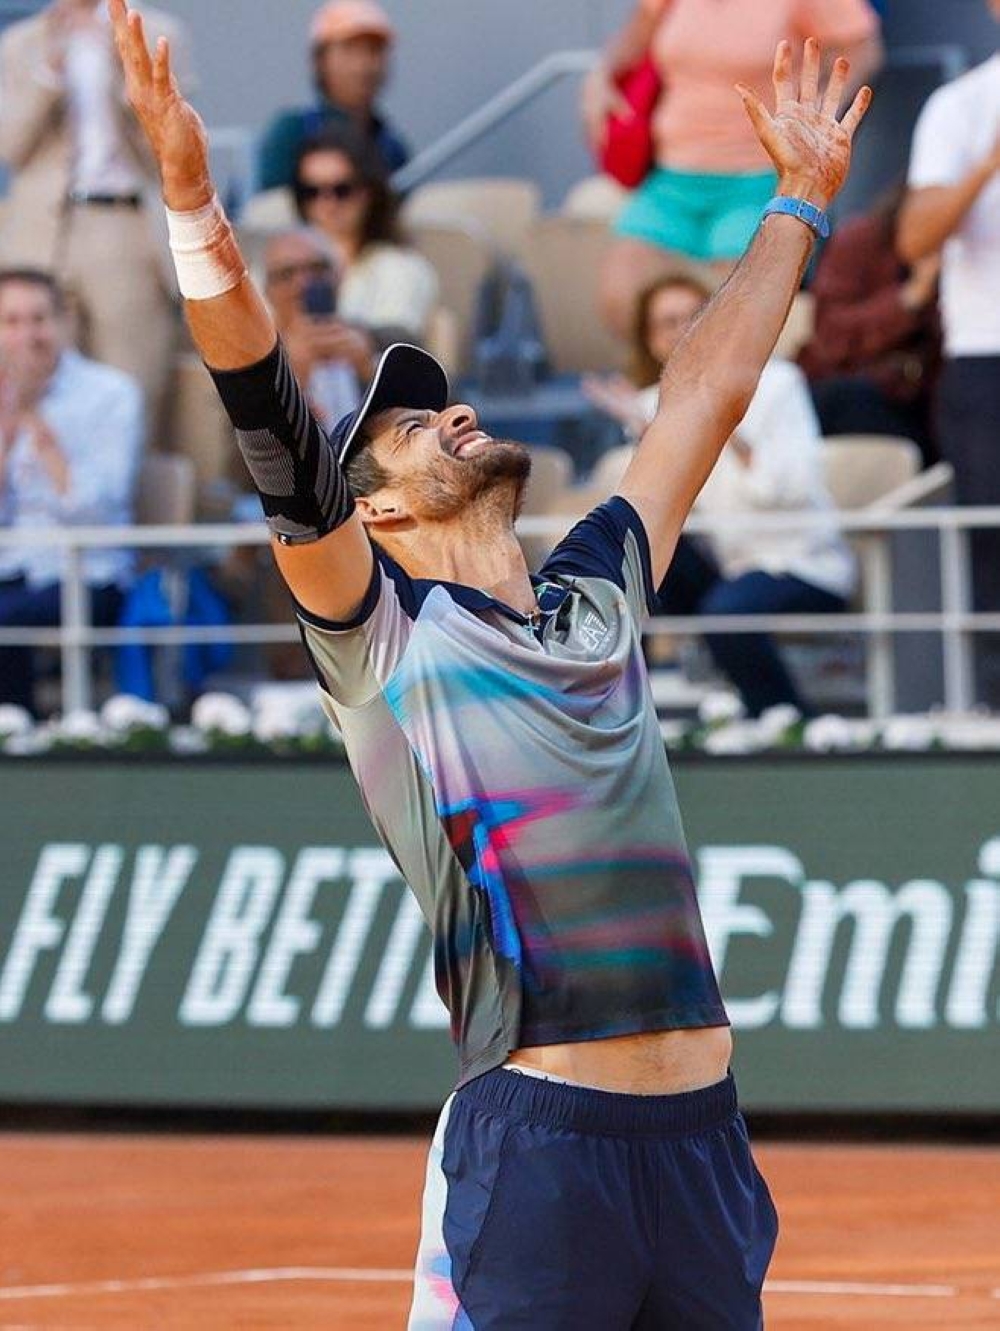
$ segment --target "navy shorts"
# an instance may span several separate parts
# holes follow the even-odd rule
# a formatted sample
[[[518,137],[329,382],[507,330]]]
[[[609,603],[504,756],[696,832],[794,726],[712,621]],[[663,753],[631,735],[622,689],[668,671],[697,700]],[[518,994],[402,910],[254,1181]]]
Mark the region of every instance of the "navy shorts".
[[[518,1331],[755,1331],[762,1326],[761,1289],[777,1236],[777,1216],[766,1186],[754,1164],[731,1078],[704,1090],[669,1096],[632,1096],[569,1086],[498,1068],[453,1094],[441,1115],[428,1163],[423,1223],[409,1331]]]

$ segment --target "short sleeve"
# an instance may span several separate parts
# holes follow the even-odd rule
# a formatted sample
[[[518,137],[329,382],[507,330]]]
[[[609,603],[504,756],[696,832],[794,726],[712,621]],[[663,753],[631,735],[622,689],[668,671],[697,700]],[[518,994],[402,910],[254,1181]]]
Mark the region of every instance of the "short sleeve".
[[[970,167],[967,148],[968,134],[954,113],[952,103],[952,90],[946,86],[933,94],[921,112],[914,133],[908,175],[908,185],[913,189],[958,184]]]
[[[795,26],[804,38],[811,36],[826,44],[850,45],[875,35],[880,27],[879,17],[869,0],[798,0],[794,17]]]
[[[559,544],[540,571],[541,579],[599,578],[613,583],[624,592],[634,621],[639,624],[654,611],[655,592],[648,539],[644,525],[636,510],[622,496],[614,496],[578,523]]]
[[[376,551],[371,582],[363,602],[355,616],[349,621],[335,622],[316,616],[299,605],[296,609],[303,640],[321,687],[335,702],[347,707],[363,706],[380,692],[398,665],[408,642],[416,612],[411,580],[397,565],[380,551]]]

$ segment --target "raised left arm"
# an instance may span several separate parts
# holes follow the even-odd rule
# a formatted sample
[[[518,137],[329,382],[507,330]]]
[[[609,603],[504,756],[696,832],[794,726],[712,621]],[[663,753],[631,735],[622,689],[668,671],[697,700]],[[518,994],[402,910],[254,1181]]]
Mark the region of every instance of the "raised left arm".
[[[666,575],[683,523],[728,438],[745,414],[764,366],[773,352],[813,248],[813,231],[794,216],[768,216],[734,273],[691,328],[664,369],[658,413],[641,442],[618,491],[640,514],[648,535],[656,584]],[[838,57],[824,92],[820,85],[821,54],[816,41],[806,42],[800,79],[793,76],[791,48],[787,42],[779,44],[773,73],[777,108],[772,116],[749,88],[738,88],[756,131],[779,173],[779,194],[826,208],[841,189],[849,168],[853,136],[871,100],[871,90],[864,86],[841,121],[836,118],[849,74],[848,61]]]

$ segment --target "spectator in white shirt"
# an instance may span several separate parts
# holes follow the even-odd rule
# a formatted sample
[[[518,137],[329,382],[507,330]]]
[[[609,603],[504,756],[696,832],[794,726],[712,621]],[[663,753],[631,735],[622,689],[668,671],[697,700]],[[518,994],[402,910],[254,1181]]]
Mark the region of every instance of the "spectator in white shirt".
[[[439,299],[438,277],[428,261],[404,241],[398,219],[398,203],[376,147],[353,127],[343,125],[306,142],[297,163],[293,191],[300,221],[326,234],[338,258],[340,278],[337,313],[344,320],[365,333],[373,356],[395,341],[422,342]]]
[[[63,294],[48,275],[34,270],[0,270],[0,528],[11,531],[79,525],[126,526],[132,522],[132,497],[142,443],[143,403],[139,384],[118,370],[86,359],[67,346],[67,322]],[[0,627],[46,627],[60,623],[62,555],[56,546],[26,545],[0,548]],[[93,623],[114,624],[132,568],[131,555],[124,549],[94,549],[81,556]],[[0,647],[0,701],[34,709],[33,664],[30,648]]]
[[[721,525],[705,543],[683,536],[659,594],[659,613],[685,615],[832,613],[843,611],[855,585],[855,562],[837,527],[822,468],[820,430],[804,374],[792,363],[775,358],[765,367],[757,393],[700,494],[695,512],[715,517],[799,511],[819,516],[819,524],[795,530],[754,531]],[[586,384],[591,400],[617,418],[634,438],[643,432],[655,415],[659,392],[658,373],[710,295],[703,283],[685,274],[660,279],[642,294],[637,313],[631,384],[620,377]],[[750,715],[758,715],[772,705],[791,704],[806,714],[809,710],[770,635],[759,633],[705,635],[714,661],[738,689]]]
[[[1000,53],[935,92],[923,109],[915,131],[909,174],[910,192],[899,223],[898,248],[905,262],[914,264],[943,247],[941,293],[946,356],[939,394],[938,431],[942,455],[954,465],[957,500],[966,505],[1000,505]],[[988,613],[1000,613],[1000,532],[983,530],[972,535],[975,609]],[[981,700],[1000,707],[1000,638],[980,634],[977,641],[978,689]],[[989,0],[994,14],[1000,19],[1000,0]]]
[[[146,396],[153,439],[160,425],[172,368],[178,324],[175,284],[157,175],[145,141],[125,100],[121,70],[115,54],[104,0],[53,0],[37,14],[7,27],[0,38],[0,157],[12,175],[0,236],[0,255],[5,266],[41,268],[55,273],[78,315],[80,346],[97,361],[114,365],[138,379]],[[187,43],[182,25],[170,15],[140,6],[150,38],[167,36],[182,83],[187,83]]]

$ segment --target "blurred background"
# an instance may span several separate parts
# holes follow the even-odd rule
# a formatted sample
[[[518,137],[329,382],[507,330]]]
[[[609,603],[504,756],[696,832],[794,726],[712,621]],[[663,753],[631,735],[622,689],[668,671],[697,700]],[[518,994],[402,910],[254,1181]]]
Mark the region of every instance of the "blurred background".
[[[657,404],[660,367],[749,242],[774,183],[729,92],[736,77],[766,87],[775,40],[810,35],[849,52],[877,98],[857,143],[855,165],[754,401],[697,505],[649,626],[646,661],[687,824],[713,956],[739,1037],[737,1069],[753,1124],[771,1134],[996,1137],[1000,894],[1000,84],[998,4],[982,0],[706,0],[382,1],[162,0],[146,20],[173,41],[179,77],[208,124],[217,184],[317,415],[327,427],[355,406],[383,347],[403,338],[435,351],[488,430],[528,442],[535,462],[519,532],[535,569],[576,519],[613,492]],[[336,735],[326,722],[232,432],[181,321],[152,169],[126,110],[100,7],[91,0],[0,3],[0,842],[0,1117],[14,1127],[68,1125],[424,1129],[453,1077],[453,1058],[421,916],[367,821]],[[1000,1277],[983,1257],[970,1317],[993,1312]],[[825,1325],[875,1325],[883,1315],[869,1306]],[[323,1324],[387,1326],[385,1308]],[[885,1258],[879,1278],[904,1280],[906,1259]],[[22,1267],[41,1282],[52,1274],[40,1255]],[[957,1302],[931,1326],[964,1325]],[[247,1324],[205,1311],[194,1325]],[[130,1325],[167,1325],[142,1306]],[[796,1157],[789,1190],[816,1160]],[[957,1281],[940,1263],[916,1274]],[[995,1180],[994,1150],[976,1168]]]

